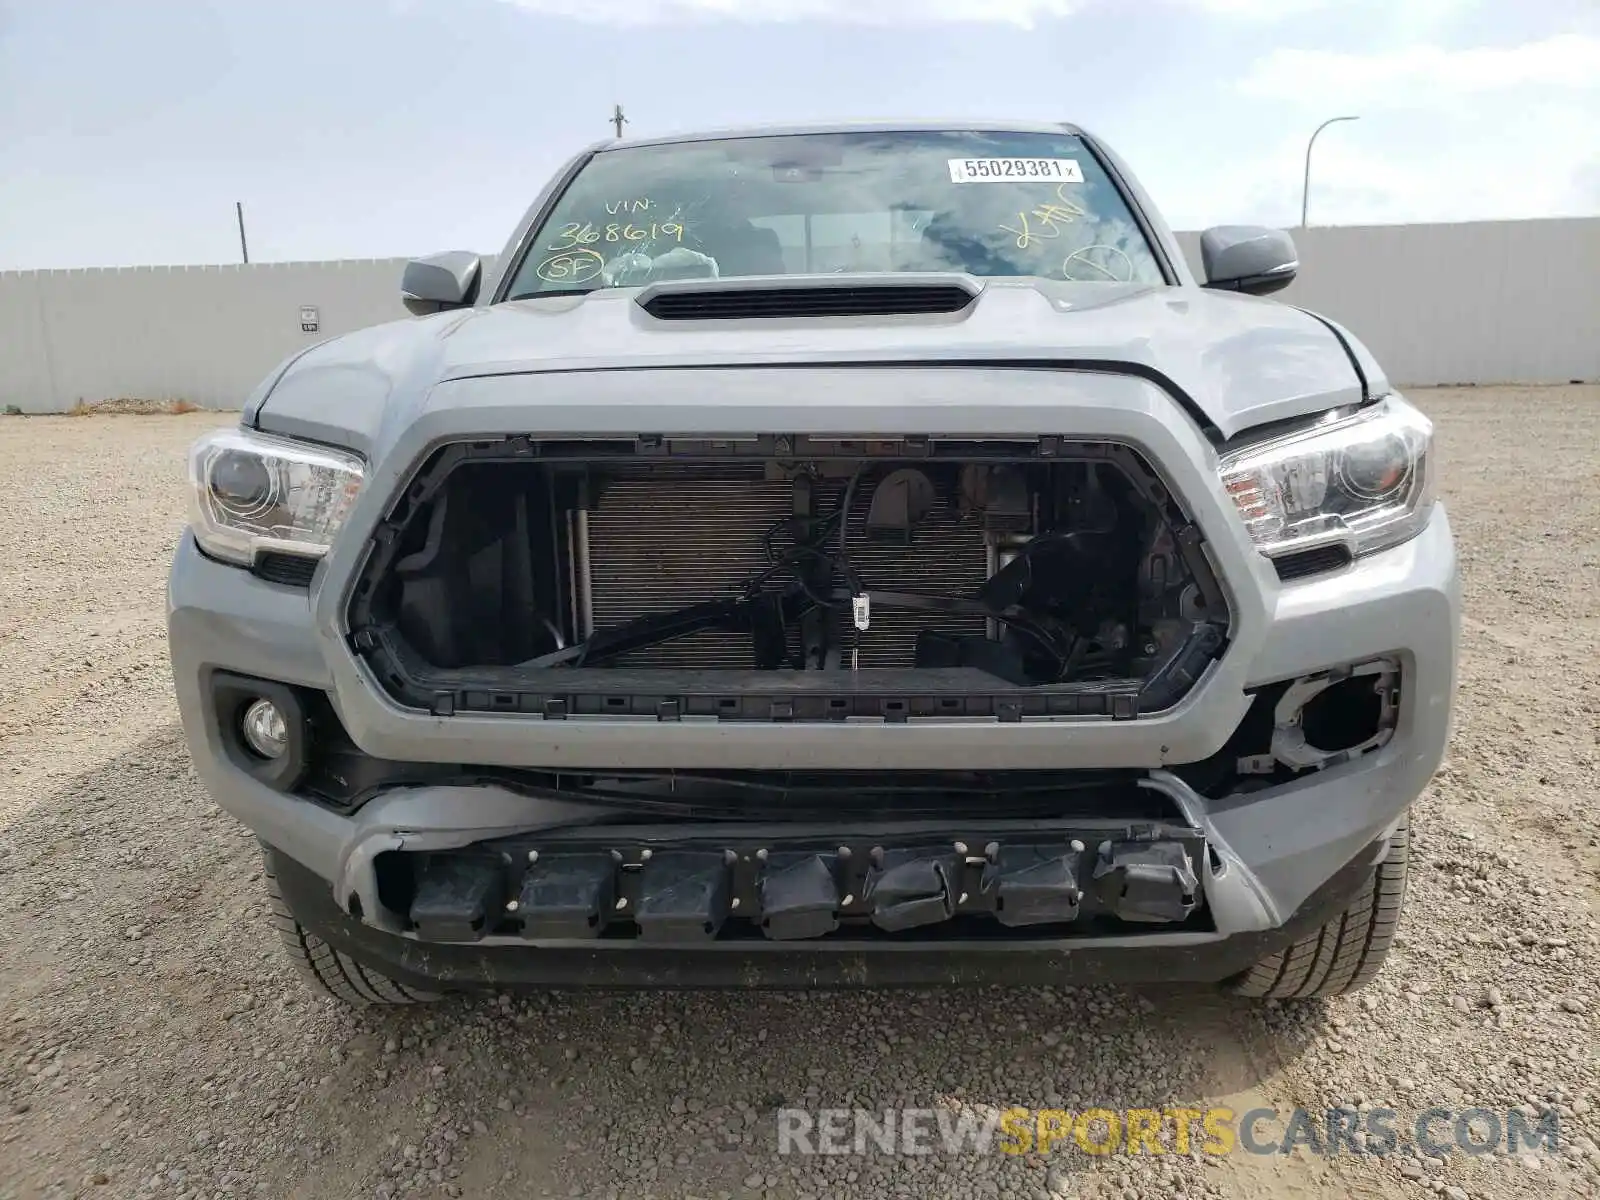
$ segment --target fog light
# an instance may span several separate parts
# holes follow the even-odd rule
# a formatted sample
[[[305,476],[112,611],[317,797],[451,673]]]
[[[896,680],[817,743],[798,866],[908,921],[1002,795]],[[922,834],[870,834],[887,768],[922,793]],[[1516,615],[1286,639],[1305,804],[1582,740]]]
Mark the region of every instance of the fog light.
[[[266,759],[278,759],[287,751],[289,738],[287,724],[281,711],[271,700],[257,699],[250,704],[244,713],[241,722],[241,730],[245,740],[251,749]]]

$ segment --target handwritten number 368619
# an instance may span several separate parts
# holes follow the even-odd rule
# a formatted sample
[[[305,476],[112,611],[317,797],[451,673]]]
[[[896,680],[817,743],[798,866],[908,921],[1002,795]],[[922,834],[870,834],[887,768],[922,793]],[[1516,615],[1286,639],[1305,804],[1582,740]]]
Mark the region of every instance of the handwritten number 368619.
[[[653,241],[669,239],[682,243],[684,231],[679,222],[628,224],[610,223],[601,228],[592,223],[574,222],[563,226],[554,241],[545,248],[555,252],[591,245],[604,241],[611,243]]]

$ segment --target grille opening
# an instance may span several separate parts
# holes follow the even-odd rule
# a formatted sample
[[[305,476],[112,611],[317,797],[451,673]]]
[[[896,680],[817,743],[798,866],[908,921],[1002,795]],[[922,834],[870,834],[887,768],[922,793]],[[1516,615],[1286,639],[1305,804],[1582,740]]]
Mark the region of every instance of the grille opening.
[[[709,713],[728,719],[917,718],[931,716],[1135,715],[1174,703],[1221,649],[1226,611],[1202,556],[1180,533],[1188,521],[1141,460],[1126,448],[1020,440],[989,460],[929,445],[913,456],[877,439],[834,443],[827,457],[737,457],[726,442],[699,443],[681,458],[664,439],[640,439],[650,453],[576,458],[569,442],[552,459],[491,444],[447,448],[406,491],[394,518],[400,533],[377,542],[351,604],[352,643],[403,701],[445,716],[458,711],[642,715],[668,720]],[[1038,692],[1057,698],[1020,704],[1003,696]]]

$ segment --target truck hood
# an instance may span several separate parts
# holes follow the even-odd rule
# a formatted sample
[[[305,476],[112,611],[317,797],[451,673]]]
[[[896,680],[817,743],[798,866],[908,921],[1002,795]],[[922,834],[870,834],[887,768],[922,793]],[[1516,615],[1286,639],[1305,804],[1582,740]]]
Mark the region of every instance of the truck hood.
[[[1226,439],[1249,427],[1356,403],[1388,388],[1375,361],[1353,337],[1332,322],[1275,301],[1194,288],[958,278],[980,292],[974,302],[953,315],[661,321],[642,308],[638,289],[617,289],[504,303],[380,325],[324,342],[287,361],[251,398],[244,419],[264,431],[309,438],[369,453],[394,439],[423,409],[435,385],[446,381],[515,374],[641,369],[918,363],[1066,365],[1141,375],[1164,386],[1212,436]],[[652,432],[651,397],[643,388],[638,398],[640,432]],[[827,276],[828,286],[869,283],[882,277]],[[693,291],[688,282],[667,287]]]

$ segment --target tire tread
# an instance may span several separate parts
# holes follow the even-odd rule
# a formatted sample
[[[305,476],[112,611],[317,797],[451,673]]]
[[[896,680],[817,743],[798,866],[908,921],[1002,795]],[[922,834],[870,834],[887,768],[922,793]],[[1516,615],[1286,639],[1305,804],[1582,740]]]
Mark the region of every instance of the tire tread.
[[[1387,852],[1362,890],[1344,911],[1319,929],[1263,959],[1233,981],[1232,990],[1241,996],[1275,999],[1301,999],[1339,995],[1359,989],[1376,977],[1393,943],[1402,910],[1408,874],[1410,839],[1409,822],[1402,821],[1392,834]]]
[[[272,850],[265,852],[264,871],[272,922],[291,960],[301,975],[317,990],[355,1008],[414,1005],[439,999],[438,995],[405,986],[343,954],[299,924],[283,895],[278,883]]]

